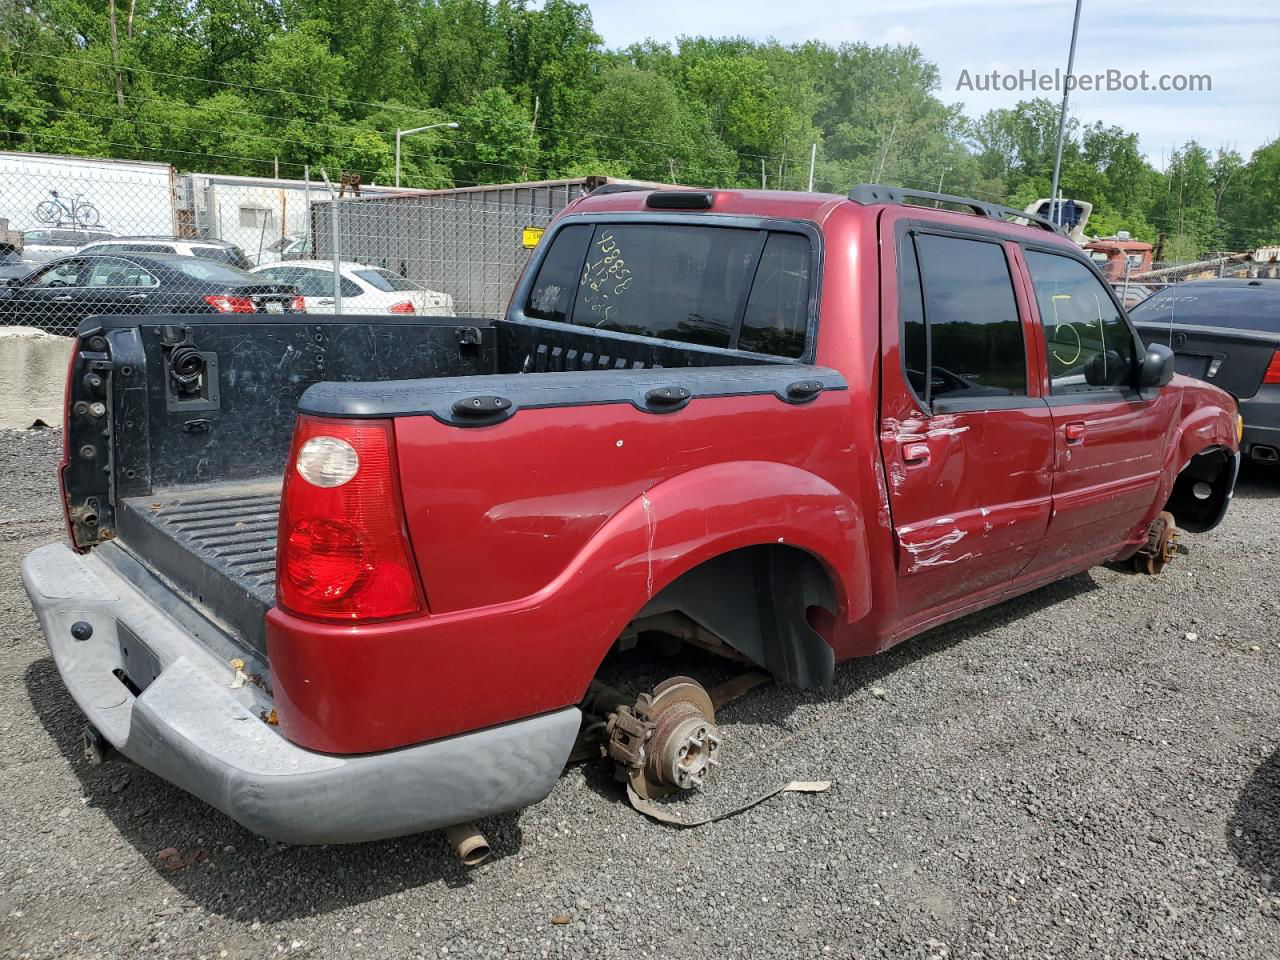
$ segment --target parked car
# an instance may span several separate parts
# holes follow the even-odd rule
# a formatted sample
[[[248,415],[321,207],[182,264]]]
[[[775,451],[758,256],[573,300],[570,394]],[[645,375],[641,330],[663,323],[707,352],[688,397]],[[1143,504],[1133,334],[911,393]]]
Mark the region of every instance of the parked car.
[[[366,314],[414,314],[428,316],[455,316],[452,298],[446,294],[428,289],[413,281],[380,267],[350,262],[340,262],[340,289],[344,312]],[[304,297],[307,313],[330,314],[335,312],[335,305],[332,261],[300,260],[284,264],[275,264],[253,268],[250,272],[273,281],[295,285]]]
[[[45,262],[71,253],[90,243],[110,239],[113,235],[108,232],[90,229],[50,228],[26,230],[23,235],[24,239],[23,252],[25,258],[34,262]]]
[[[1221,387],[1237,398],[1244,423],[1241,451],[1243,456],[1254,461],[1271,464],[1280,463],[1280,280],[1223,278],[1176,283],[1149,298],[1131,311],[1132,318],[1145,342],[1167,344],[1175,351],[1177,371]]]
[[[26,276],[0,285],[0,323],[27,325],[55,332],[72,333],[81,321],[96,314],[277,313],[305,313],[304,305],[294,286],[263,281],[242,270],[221,263],[168,254],[79,254],[46,264]]]
[[[410,833],[523,807],[548,794],[584,728],[596,736],[640,796],[698,785],[720,746],[709,695],[693,680],[675,677],[634,699],[594,682],[604,657],[655,630],[752,663],[801,688],[828,685],[838,661],[877,653],[927,629],[1107,561],[1137,558],[1152,573],[1176,553],[1176,532],[1212,530],[1229,506],[1239,460],[1236,401],[1213,385],[1173,374],[1174,354],[1159,343],[1144,349],[1110,288],[1077,246],[1046,221],[1007,223],[1020,212],[950,197],[968,212],[914,205],[894,187],[857,187],[848,195],[610,188],[572,202],[543,235],[502,319],[394,318],[109,317],[82,329],[69,372],[62,486],[71,538],[27,555],[22,576],[66,686],[88,718],[88,754],[117,750],[261,834],[292,843],[350,842]]]
[[[276,261],[285,261],[306,259],[311,256],[311,246],[309,237],[305,234],[288,234],[265,247],[259,263],[263,265]]]
[[[119,253],[174,254],[223,263],[246,270],[252,265],[241,248],[227,241],[184,238],[138,236],[134,237],[118,237],[93,243],[79,249],[79,253]]]

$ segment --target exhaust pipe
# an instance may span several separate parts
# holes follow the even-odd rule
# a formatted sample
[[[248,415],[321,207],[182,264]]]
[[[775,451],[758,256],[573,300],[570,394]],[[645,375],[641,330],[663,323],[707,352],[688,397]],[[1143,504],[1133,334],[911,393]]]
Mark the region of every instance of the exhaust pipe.
[[[1268,445],[1254,444],[1250,451],[1250,455],[1253,460],[1260,462],[1274,463],[1280,460],[1280,450],[1274,447]]]
[[[470,867],[478,866],[490,857],[491,849],[487,840],[474,823],[470,822],[449,827],[446,832],[448,841],[463,864]]]

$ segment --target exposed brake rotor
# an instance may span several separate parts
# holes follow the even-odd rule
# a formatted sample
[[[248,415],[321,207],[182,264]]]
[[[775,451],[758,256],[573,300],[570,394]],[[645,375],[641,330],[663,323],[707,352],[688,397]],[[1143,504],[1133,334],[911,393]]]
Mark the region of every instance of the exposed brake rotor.
[[[1167,564],[1180,553],[1185,553],[1186,549],[1179,544],[1180,531],[1172,514],[1166,511],[1159,514],[1149,527],[1147,543],[1133,557],[1134,570],[1151,575],[1159,574]]]
[[[658,798],[679,790],[701,787],[710,768],[718,764],[716,754],[722,743],[722,737],[715,725],[715,714],[711,695],[692,678],[680,676],[663,681],[649,693],[640,694],[634,706],[619,705],[608,717],[604,753],[616,762],[618,778],[625,780],[639,796],[648,799]]]

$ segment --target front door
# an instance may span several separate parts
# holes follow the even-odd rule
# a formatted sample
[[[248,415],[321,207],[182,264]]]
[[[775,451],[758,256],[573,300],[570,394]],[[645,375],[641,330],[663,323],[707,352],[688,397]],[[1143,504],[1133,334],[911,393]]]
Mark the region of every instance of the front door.
[[[884,289],[881,442],[897,549],[897,632],[929,623],[1004,590],[1026,568],[1044,535],[1050,512],[1053,439],[1052,418],[1041,391],[1037,345],[1029,335],[1031,312],[1020,287],[1013,282],[1013,244],[976,231],[943,230],[888,210],[882,235],[893,236],[894,263],[882,264]]]
[[[1034,292],[1038,322],[1034,333],[1043,341],[1047,362],[1047,382],[1043,385],[1055,425],[1053,511],[1045,538],[1031,570],[1038,572],[1065,571],[1109,559],[1142,532],[1152,512],[1163,470],[1163,455],[1177,419],[1175,393],[1156,389],[1139,390],[1135,387],[1142,350],[1138,338],[1110,290],[1084,262],[1064,253],[1031,248],[1020,251]]]
[[[52,263],[21,282],[4,302],[4,313],[11,322],[65,335],[74,333],[75,328],[84,315],[79,286],[80,278],[87,268],[85,260],[80,258],[67,258]]]

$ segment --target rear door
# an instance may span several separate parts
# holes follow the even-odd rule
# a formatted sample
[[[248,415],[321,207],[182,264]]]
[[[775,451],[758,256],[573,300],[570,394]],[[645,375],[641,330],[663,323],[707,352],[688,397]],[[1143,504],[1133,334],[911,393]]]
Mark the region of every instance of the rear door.
[[[1059,249],[1027,247],[1020,251],[1034,298],[1038,322],[1035,333],[1042,342],[1047,364],[1044,388],[1054,427],[1053,512],[1043,544],[1029,572],[1065,571],[1109,559],[1142,530],[1152,510],[1162,473],[1164,452],[1175,424],[1177,399],[1173,391],[1135,388],[1143,348],[1111,290],[1085,262]]]
[[[897,548],[899,630],[925,623],[1004,591],[1027,567],[1045,531],[1050,511],[1053,432],[1051,417],[1040,392],[1039,361],[1024,289],[1014,282],[1013,245],[991,235],[912,221],[903,211],[890,209],[883,214],[882,236],[893,237],[894,260],[882,260],[884,296],[881,441]]]

